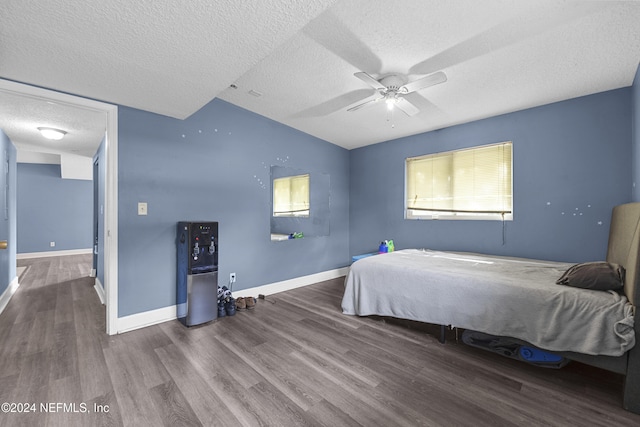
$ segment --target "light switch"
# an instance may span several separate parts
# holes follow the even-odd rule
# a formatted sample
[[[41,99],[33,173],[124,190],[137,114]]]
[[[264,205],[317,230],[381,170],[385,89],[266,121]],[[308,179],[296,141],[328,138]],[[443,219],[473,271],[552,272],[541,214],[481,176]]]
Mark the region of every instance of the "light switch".
[[[138,205],[138,215],[147,215],[147,203],[145,202],[139,202]]]

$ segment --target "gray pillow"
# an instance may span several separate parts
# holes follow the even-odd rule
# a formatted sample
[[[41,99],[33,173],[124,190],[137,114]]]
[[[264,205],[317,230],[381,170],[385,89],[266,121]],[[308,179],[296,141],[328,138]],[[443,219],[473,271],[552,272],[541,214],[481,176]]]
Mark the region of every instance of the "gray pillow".
[[[577,264],[569,268],[556,282],[558,284],[586,289],[597,290],[618,290],[624,287],[624,277],[625,271],[623,267],[617,264],[600,261],[601,262],[592,262]]]

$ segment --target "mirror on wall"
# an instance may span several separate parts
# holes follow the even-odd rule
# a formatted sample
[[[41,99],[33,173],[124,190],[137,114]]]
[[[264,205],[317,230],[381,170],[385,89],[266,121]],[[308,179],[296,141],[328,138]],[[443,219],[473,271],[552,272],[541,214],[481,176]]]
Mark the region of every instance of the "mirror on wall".
[[[294,239],[321,236],[328,236],[330,232],[330,176],[325,173],[301,170],[288,167],[273,165],[271,169],[271,205],[270,214],[271,241],[286,241]]]

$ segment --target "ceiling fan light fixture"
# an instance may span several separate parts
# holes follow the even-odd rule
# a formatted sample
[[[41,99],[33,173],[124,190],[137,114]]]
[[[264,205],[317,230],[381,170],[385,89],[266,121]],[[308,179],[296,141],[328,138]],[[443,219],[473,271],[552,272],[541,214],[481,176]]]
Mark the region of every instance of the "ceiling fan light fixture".
[[[38,127],[37,129],[39,130],[43,137],[44,137],[51,140],[61,140],[67,133],[68,132],[62,130],[48,127]]]
[[[355,111],[369,105],[383,101],[386,105],[388,110],[392,111],[397,104],[398,108],[409,117],[414,116],[420,112],[419,108],[414,105],[405,95],[411,94],[413,92],[427,88],[447,81],[446,73],[439,71],[424,77],[407,83],[406,76],[395,74],[388,75],[379,80],[364,72],[358,72],[353,75],[376,90],[380,96],[376,98],[367,100],[348,108],[347,111]]]
[[[384,98],[388,110],[392,110],[397,102],[398,102],[398,99],[396,95],[392,93],[387,93]]]

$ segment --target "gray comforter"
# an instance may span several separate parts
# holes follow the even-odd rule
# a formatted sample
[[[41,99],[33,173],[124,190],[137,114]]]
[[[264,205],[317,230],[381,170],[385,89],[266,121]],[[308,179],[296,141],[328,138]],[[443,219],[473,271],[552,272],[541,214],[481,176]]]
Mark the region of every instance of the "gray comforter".
[[[342,302],[343,313],[350,315],[380,315],[459,327],[496,335],[514,337],[551,351],[570,351],[593,355],[620,356],[635,344],[633,327],[634,319],[631,305],[625,297],[613,291],[593,291],[558,285],[554,283],[571,264],[471,254],[409,249],[362,259],[353,264],[345,281],[345,291]]]

